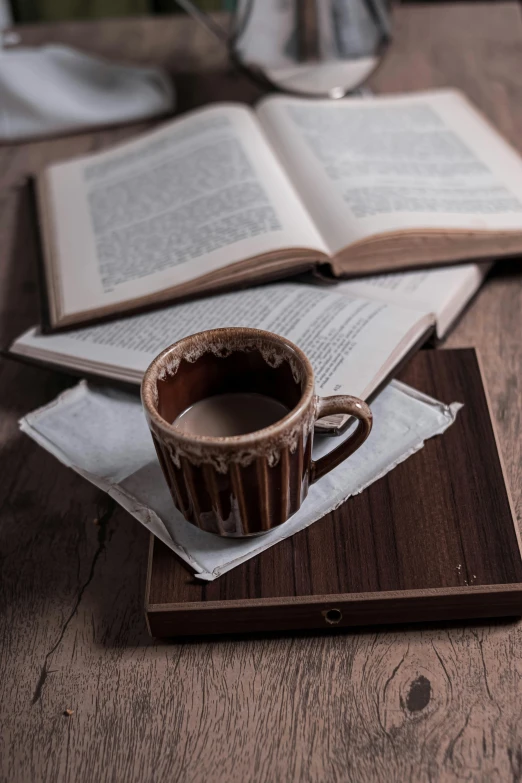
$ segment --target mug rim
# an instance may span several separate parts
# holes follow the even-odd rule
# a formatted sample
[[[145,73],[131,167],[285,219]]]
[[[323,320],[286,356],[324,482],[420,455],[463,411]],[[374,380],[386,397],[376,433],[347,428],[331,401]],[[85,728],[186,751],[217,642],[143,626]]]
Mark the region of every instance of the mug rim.
[[[207,445],[215,447],[239,447],[252,448],[268,438],[278,437],[279,431],[284,431],[296,423],[308,408],[314,396],[315,381],[313,368],[306,354],[290,340],[273,332],[247,327],[222,327],[200,331],[184,337],[162,350],[150,364],[144,374],[141,386],[141,400],[148,416],[163,433],[187,445]],[[304,369],[305,375],[305,387],[296,405],[283,417],[267,427],[243,435],[225,436],[188,435],[177,429],[159,414],[154,399],[157,387],[158,376],[165,366],[167,358],[184,344],[196,343],[203,336],[210,341],[215,341],[225,333],[272,342],[294,353]]]

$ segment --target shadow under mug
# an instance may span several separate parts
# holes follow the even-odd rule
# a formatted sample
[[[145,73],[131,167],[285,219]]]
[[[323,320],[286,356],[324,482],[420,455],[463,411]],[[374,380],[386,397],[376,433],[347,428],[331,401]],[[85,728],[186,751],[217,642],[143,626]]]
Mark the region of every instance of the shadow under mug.
[[[176,506],[186,519],[203,530],[223,536],[241,537],[264,533],[283,523],[299,509],[308,492],[308,487],[352,454],[368,438],[372,425],[372,413],[361,399],[344,395],[322,398],[315,395],[313,369],[305,354],[289,340],[269,332],[248,328],[236,327],[210,330],[186,337],[164,350],[149,366],[142,383],[142,402],[161,466]],[[232,392],[265,394],[284,404],[290,413],[268,427],[243,435],[216,437],[188,434],[174,428],[171,423],[188,407],[205,398]],[[315,420],[338,413],[349,414],[359,420],[354,433],[331,452],[316,461],[311,458]]]

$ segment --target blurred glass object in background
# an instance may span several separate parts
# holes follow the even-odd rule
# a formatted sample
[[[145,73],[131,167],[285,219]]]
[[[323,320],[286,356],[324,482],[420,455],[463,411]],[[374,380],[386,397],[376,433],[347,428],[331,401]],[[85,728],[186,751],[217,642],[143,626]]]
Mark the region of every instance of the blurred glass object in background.
[[[378,66],[391,40],[391,12],[392,0],[239,0],[234,5],[232,29],[230,35],[197,5],[189,0],[177,0],[179,4],[227,44],[232,61],[258,82],[284,92],[306,96],[340,98],[361,87]]]

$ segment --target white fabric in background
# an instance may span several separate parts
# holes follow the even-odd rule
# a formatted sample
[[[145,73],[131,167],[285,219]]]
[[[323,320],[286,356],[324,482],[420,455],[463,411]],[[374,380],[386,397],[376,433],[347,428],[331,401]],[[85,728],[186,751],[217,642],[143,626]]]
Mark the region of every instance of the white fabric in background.
[[[11,11],[10,4],[9,0],[0,0],[0,29],[8,26],[12,24],[12,16]],[[1,43],[0,46],[1,49]]]
[[[38,48],[17,47],[0,50],[0,140],[6,141],[42,137],[100,126],[128,123],[171,112],[175,104],[173,87],[167,75],[158,68],[119,65],[61,45],[50,45]]]
[[[202,531],[186,521],[174,506],[155,453],[153,444],[138,397],[105,388],[90,386],[83,381],[48,405],[29,414],[20,421],[20,429],[63,463],[106,492],[184,560],[200,579],[211,581],[238,565],[308,526],[381,477],[422,447],[426,439],[444,432],[455,420],[460,404],[446,405],[394,380],[373,402],[374,426],[369,438],[356,453],[312,486],[302,508],[284,524],[261,536],[243,539],[227,539]],[[339,444],[340,438],[315,437],[313,456],[316,460]]]

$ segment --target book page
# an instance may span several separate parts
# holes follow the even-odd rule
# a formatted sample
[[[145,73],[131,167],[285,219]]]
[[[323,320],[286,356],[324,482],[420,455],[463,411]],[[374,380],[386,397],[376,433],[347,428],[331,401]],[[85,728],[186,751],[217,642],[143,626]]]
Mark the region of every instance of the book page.
[[[202,330],[227,326],[248,326],[272,331],[287,337],[304,350],[314,367],[317,392],[324,395],[343,393],[367,397],[382,379],[382,373],[394,355],[399,359],[418,340],[429,324],[419,313],[382,302],[331,292],[317,286],[287,283],[274,285],[221,295],[62,334],[42,336],[32,330],[17,341],[12,348],[13,352],[87,372],[139,383],[149,363],[164,348],[183,337]]]
[[[329,247],[332,256],[344,247],[377,234],[405,230],[522,230],[522,160],[459,92],[451,91],[434,91],[394,97],[357,99],[353,98],[341,101],[311,101],[282,97],[271,97],[264,100],[257,111],[260,121],[285,165]]]
[[[271,151],[250,109],[225,104],[195,112],[114,150],[53,167],[48,171],[48,198],[52,207],[54,244],[53,255],[58,265],[56,281],[61,287],[61,310],[65,315],[143,297],[257,255],[292,247],[309,248],[325,253],[325,247],[276,157]]]
[[[438,268],[402,273],[394,273],[371,276],[340,282],[334,286],[334,290],[352,296],[362,296],[392,303],[402,307],[409,307],[420,312],[433,313],[436,319],[436,329],[438,338],[443,337],[453,321],[478,289],[492,266],[492,261],[479,264],[464,264],[450,267]]]

